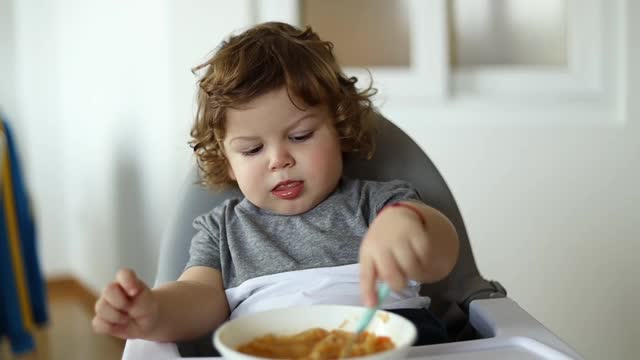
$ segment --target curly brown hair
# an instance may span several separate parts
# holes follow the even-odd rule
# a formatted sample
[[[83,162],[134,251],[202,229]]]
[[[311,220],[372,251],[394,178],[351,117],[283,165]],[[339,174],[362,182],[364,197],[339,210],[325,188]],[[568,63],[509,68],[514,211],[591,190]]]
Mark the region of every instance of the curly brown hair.
[[[339,137],[342,153],[358,153],[369,159],[374,151],[374,109],[370,98],[377,92],[370,85],[360,92],[355,86],[358,78],[345,76],[334,57],[332,43],[321,39],[310,27],[300,29],[284,23],[270,22],[257,25],[240,34],[223,41],[211,59],[193,69],[194,74],[203,67],[207,70],[198,82],[197,107],[196,119],[191,131],[192,138],[190,142],[200,166],[202,183],[209,187],[218,187],[233,183],[228,171],[229,164],[224,154],[225,116],[227,108],[236,108],[267,92],[285,86],[290,99],[300,99],[306,106],[327,105]]]

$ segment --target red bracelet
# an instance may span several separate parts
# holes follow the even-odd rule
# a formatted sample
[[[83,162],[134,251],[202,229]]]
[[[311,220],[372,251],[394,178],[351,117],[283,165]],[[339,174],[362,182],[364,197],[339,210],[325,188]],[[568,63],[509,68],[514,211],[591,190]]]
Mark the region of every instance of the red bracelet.
[[[417,215],[420,220],[420,221],[425,228],[427,228],[427,222],[422,213],[417,207],[406,202],[396,202],[385,206],[378,214],[382,213],[386,208],[391,207],[401,207],[406,208],[411,210]]]

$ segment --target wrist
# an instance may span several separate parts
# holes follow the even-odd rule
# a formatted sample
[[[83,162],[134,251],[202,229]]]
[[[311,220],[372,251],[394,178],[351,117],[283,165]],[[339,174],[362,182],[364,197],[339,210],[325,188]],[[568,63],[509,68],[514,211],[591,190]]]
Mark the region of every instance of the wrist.
[[[392,208],[402,208],[414,213],[414,214],[420,222],[425,230],[426,231],[428,227],[428,223],[425,216],[418,206],[407,202],[396,202],[387,205],[382,208],[378,214],[379,215],[387,209]]]
[[[140,330],[142,331],[141,338],[148,340],[159,341],[166,341],[166,335],[162,334],[166,331],[161,326],[162,322],[161,319],[162,305],[158,295],[155,291],[155,289],[149,289],[149,295],[148,310],[141,320],[140,324]]]

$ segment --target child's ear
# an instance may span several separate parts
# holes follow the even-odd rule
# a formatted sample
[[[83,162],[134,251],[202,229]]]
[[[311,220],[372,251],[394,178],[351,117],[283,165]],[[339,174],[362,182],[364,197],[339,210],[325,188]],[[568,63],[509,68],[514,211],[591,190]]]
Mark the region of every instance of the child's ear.
[[[228,175],[231,179],[231,180],[235,181],[237,180],[234,173],[232,168],[230,167],[232,166],[228,166]]]

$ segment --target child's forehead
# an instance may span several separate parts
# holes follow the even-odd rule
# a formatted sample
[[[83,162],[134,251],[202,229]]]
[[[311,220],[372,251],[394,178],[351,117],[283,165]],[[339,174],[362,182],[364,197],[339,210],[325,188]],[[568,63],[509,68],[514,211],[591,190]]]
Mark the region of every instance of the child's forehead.
[[[227,109],[226,116],[226,137],[231,136],[243,135],[249,133],[255,134],[282,131],[287,130],[299,124],[304,124],[327,117],[326,107],[320,105],[316,106],[308,106],[302,102],[294,102],[296,99],[290,99],[286,92],[278,91],[274,91],[258,97],[240,106]]]
[[[250,119],[272,116],[286,119],[320,111],[325,107],[321,105],[310,106],[301,99],[287,91],[284,87],[276,90],[269,91],[246,102],[227,109],[226,120],[232,122],[237,120]]]

